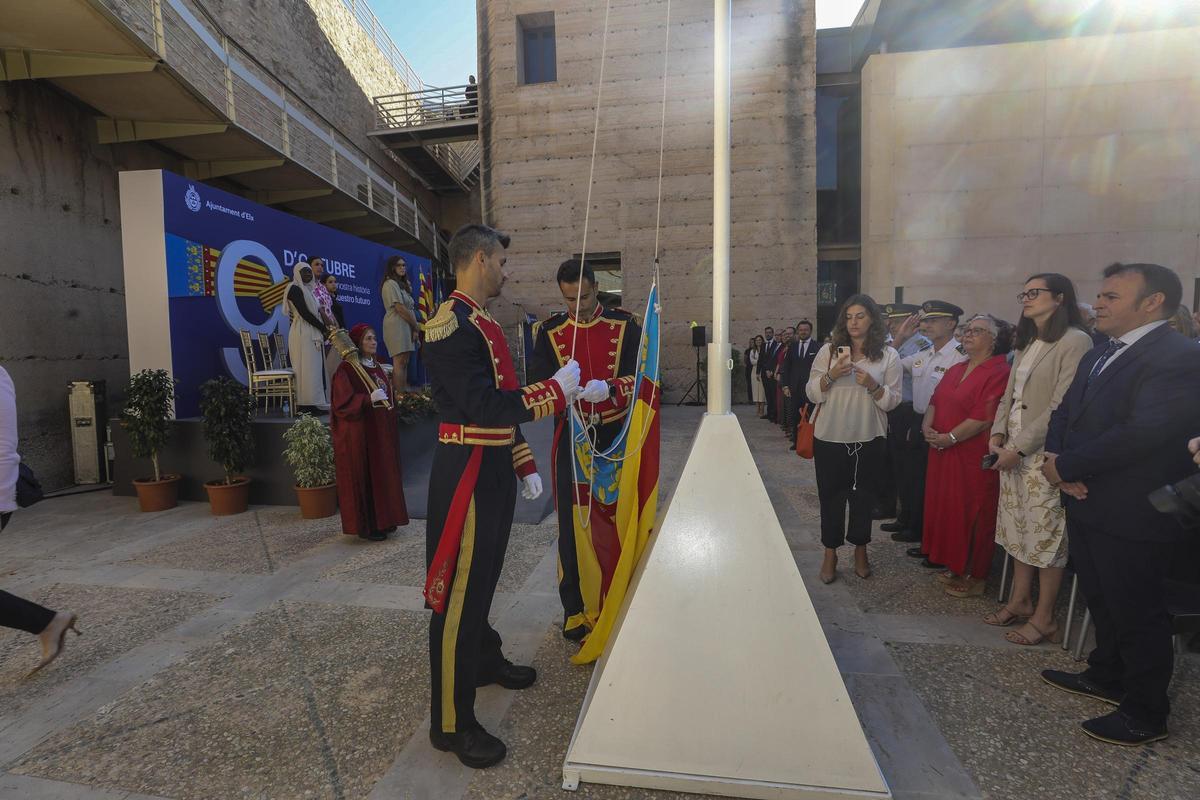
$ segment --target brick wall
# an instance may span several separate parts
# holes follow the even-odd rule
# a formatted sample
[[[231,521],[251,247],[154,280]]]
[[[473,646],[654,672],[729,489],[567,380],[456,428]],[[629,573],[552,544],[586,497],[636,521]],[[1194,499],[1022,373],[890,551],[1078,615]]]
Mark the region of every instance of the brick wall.
[[[489,222],[511,233],[509,301],[540,316],[562,307],[552,274],[562,259],[581,250],[605,5],[577,0],[499,0],[480,4],[479,23],[484,148],[484,210]],[[815,314],[815,27],[812,1],[748,0],[736,4],[733,29],[732,334],[735,350],[764,327]],[[712,159],[712,11],[710,3],[672,3],[660,257],[663,312],[663,363],[669,398],[689,384],[695,367],[688,322],[711,325]],[[653,270],[666,2],[616,1],[612,3],[587,251],[621,251],[625,307],[641,313]],[[517,15],[548,11],[556,14],[557,82],[520,86],[517,79]]]

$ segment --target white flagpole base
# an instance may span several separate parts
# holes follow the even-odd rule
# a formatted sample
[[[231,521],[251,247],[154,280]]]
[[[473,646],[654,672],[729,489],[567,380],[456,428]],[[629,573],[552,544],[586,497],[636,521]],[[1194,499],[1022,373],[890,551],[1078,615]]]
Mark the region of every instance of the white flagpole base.
[[[752,798],[823,800],[892,797],[856,715],[807,592],[735,415],[706,413],[669,506],[639,568],[608,646],[593,675],[563,767],[564,789],[586,782]]]

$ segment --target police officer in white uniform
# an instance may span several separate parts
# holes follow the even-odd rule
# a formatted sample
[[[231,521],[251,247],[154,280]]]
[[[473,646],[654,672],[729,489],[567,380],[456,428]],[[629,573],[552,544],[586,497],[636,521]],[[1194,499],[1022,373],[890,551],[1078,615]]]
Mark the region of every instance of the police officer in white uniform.
[[[903,452],[906,461],[903,467],[912,479],[904,481],[905,496],[901,498],[901,504],[910,509],[907,529],[896,533],[892,538],[898,541],[920,542],[922,537],[925,488],[928,447],[919,428],[937,386],[947,370],[967,358],[954,334],[964,310],[953,304],[939,300],[930,300],[923,303],[919,320],[920,333],[932,342],[932,348],[914,353],[901,359],[903,369],[912,379],[913,418],[916,429],[908,437],[919,444]],[[898,348],[917,332],[918,324],[914,316],[895,336],[894,346]],[[909,556],[922,558],[925,566],[936,567],[917,544],[906,551]]]

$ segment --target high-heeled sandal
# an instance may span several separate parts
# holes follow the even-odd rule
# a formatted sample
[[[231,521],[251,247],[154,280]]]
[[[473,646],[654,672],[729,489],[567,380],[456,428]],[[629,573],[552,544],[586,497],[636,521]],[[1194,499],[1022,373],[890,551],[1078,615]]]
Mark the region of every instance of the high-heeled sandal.
[[[949,570],[944,570],[935,574],[934,579],[938,584],[945,586],[952,585],[959,582],[962,578]]]
[[[1003,605],[998,609],[990,612],[981,619],[986,624],[999,627],[1008,627],[1016,623],[1022,619],[1027,619],[1028,615],[1018,614],[1009,609],[1007,605]],[[1001,615],[1006,613],[1009,616],[1003,617]]]
[[[69,630],[80,637],[81,633],[77,626],[77,615],[71,613],[55,639],[51,641],[52,648],[44,650],[42,660],[24,677],[31,677],[54,661],[62,652],[64,648],[66,635]]]
[[[1036,638],[1031,639],[1023,634],[1019,630],[1005,632],[1004,638],[1009,642],[1021,646],[1036,646],[1044,641],[1048,641],[1054,644],[1061,643],[1063,636],[1062,631],[1056,626],[1051,632],[1044,632],[1031,622],[1027,620],[1026,625],[1037,633]]]
[[[956,598],[961,599],[982,595],[985,589],[985,581],[968,578],[964,578],[957,582],[945,586],[944,592],[948,595]]]

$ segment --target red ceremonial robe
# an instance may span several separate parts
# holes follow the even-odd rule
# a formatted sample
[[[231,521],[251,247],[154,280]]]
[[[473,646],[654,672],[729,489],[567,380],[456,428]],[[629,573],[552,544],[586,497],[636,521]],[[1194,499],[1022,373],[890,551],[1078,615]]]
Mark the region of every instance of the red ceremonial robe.
[[[926,481],[923,540],[922,546],[931,562],[942,564],[957,575],[982,579],[986,577],[993,558],[999,493],[999,472],[981,469],[981,461],[988,451],[990,426],[978,434],[944,450],[930,449]],[[967,419],[992,420],[1007,385],[1010,368],[1004,356],[994,356],[977,367],[964,379],[967,361],[947,369],[931,400],[934,410],[932,426],[938,432],[948,432]]]
[[[349,363],[342,362],[334,374],[332,385],[330,424],[334,451],[338,497],[344,534],[363,535],[408,523],[398,450],[397,420],[390,382],[385,372],[379,365],[364,367],[378,386],[384,388],[393,402],[393,408],[374,407],[369,398],[371,390]]]

